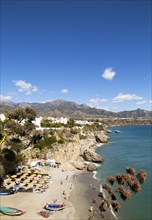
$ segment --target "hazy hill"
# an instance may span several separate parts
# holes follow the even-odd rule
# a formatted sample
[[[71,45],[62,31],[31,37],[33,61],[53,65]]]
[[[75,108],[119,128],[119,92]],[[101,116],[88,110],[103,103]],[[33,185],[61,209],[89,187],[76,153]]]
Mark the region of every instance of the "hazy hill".
[[[117,117],[122,118],[139,118],[139,117],[148,119],[152,118],[152,111],[149,111],[140,109],[129,111],[124,111],[116,113],[108,111],[101,109],[92,108],[88,106],[85,104],[76,104],[78,103],[62,100],[58,100],[58,99],[51,102],[41,103],[24,103],[26,102],[21,103],[5,102],[1,102],[0,107],[0,113],[4,113],[4,111],[13,111],[17,108],[21,107],[23,108],[28,106],[36,110],[39,116],[50,116],[59,117],[63,116],[63,117],[84,118],[100,118],[104,117],[111,118]]]

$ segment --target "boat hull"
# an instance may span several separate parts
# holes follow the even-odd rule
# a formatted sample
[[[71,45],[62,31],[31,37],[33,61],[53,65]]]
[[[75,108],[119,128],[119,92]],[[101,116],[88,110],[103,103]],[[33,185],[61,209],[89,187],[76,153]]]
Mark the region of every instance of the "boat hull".
[[[65,209],[65,204],[47,204],[43,207],[46,209],[52,211],[59,211]]]
[[[0,212],[5,215],[14,216],[16,216],[24,214],[25,212],[19,209],[10,207],[0,206]]]

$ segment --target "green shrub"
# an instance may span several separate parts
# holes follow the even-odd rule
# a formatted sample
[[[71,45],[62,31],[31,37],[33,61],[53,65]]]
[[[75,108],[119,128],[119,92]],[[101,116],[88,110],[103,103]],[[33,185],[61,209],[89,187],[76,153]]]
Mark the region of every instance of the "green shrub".
[[[4,139],[3,138],[3,136],[1,132],[0,134],[0,140]]]
[[[61,139],[57,142],[60,144],[64,144],[64,140],[62,139]]]
[[[78,134],[79,133],[79,129],[75,128],[71,128],[71,134]]]
[[[3,149],[4,157],[7,161],[11,161],[11,162],[16,160],[16,156],[13,150],[6,148]]]
[[[45,138],[41,140],[34,146],[40,149],[41,150],[45,148],[52,148],[52,145],[57,142],[56,138],[54,136],[50,137],[43,137]]]

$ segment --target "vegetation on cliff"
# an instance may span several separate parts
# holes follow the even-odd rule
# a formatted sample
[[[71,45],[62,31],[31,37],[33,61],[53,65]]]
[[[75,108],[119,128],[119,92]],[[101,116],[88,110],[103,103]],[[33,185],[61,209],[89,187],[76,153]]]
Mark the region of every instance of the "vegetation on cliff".
[[[26,164],[29,157],[34,158],[41,158],[45,159],[48,151],[53,151],[58,150],[67,144],[72,143],[76,141],[76,136],[80,140],[86,140],[89,133],[92,132],[105,130],[104,126],[100,123],[101,124],[95,122],[91,125],[83,125],[76,124],[74,119],[70,118],[67,124],[58,123],[54,123],[50,120],[43,119],[41,125],[43,129],[41,130],[36,130],[36,127],[33,122],[37,115],[36,111],[28,107],[22,108],[17,109],[13,112],[5,112],[6,119],[4,121],[0,121],[0,177],[2,177],[6,174],[13,173],[18,165],[22,165]],[[31,153],[27,155],[27,150]],[[44,127],[47,126],[47,129]],[[66,148],[65,151],[66,154]]]

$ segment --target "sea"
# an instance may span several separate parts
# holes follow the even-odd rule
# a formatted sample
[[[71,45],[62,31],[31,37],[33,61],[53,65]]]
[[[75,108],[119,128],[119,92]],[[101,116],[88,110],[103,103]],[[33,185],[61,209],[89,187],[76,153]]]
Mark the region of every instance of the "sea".
[[[106,183],[106,177],[111,175],[115,175],[119,173],[124,173],[126,167],[131,167],[135,168],[138,173],[142,169],[146,171],[148,175],[145,183],[141,185],[142,189],[140,193],[133,193],[131,199],[124,201],[123,202],[120,198],[118,199],[121,204],[121,208],[119,212],[115,212],[117,219],[128,220],[152,220],[152,125],[146,125],[144,126],[129,126],[109,127],[108,129],[112,130],[112,133],[107,135],[110,137],[109,142],[105,144],[101,147],[97,148],[96,152],[104,157],[104,161],[97,171],[96,177],[100,180],[101,184]],[[119,130],[121,133],[115,133],[115,130]]]

